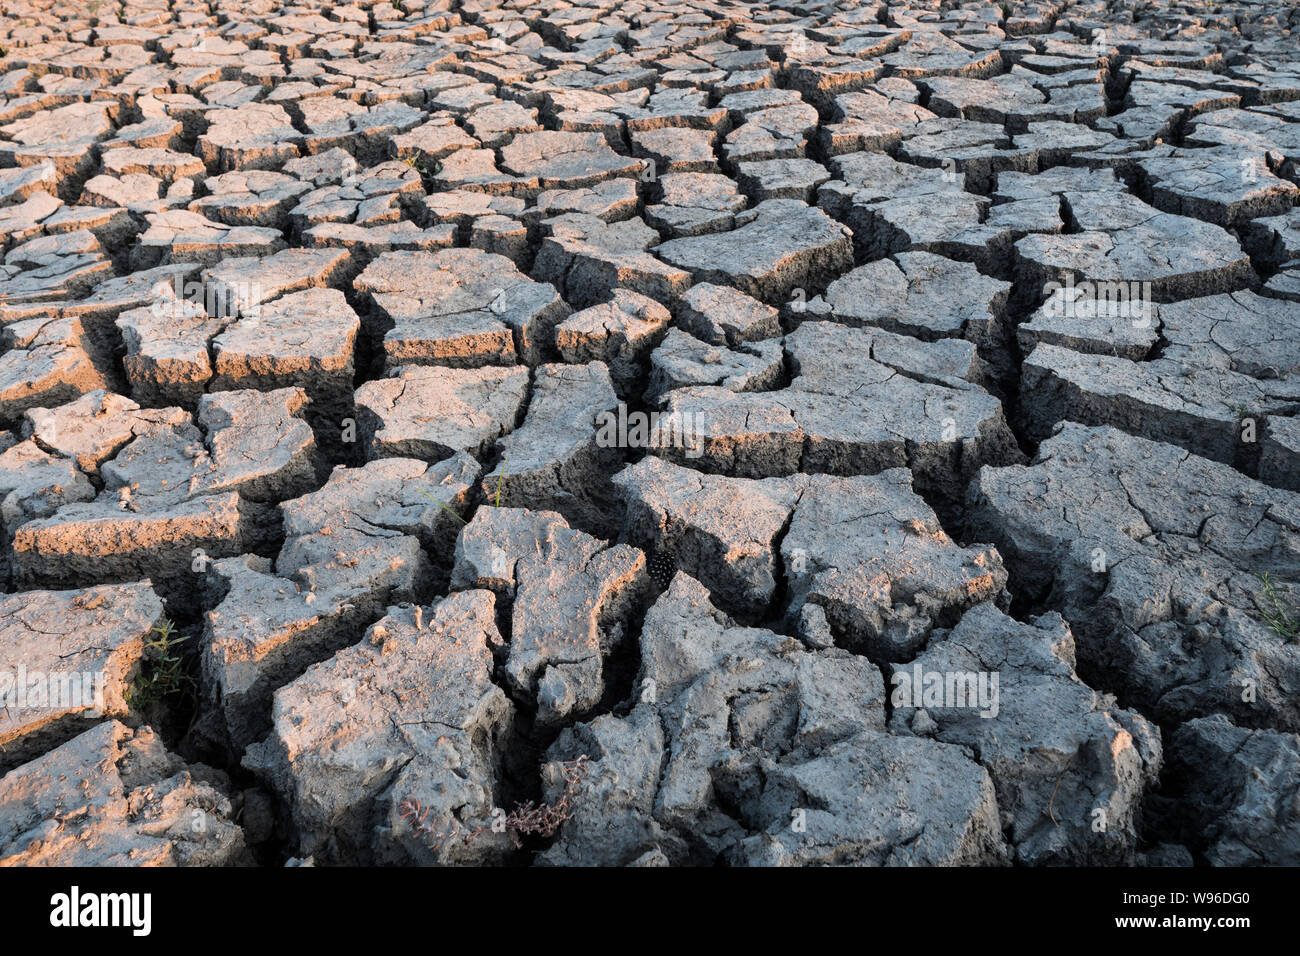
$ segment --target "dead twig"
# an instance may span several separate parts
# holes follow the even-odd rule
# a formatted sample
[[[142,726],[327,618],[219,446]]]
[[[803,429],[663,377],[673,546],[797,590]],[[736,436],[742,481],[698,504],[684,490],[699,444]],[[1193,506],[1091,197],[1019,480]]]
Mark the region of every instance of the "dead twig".
[[[1074,758],[1072,754],[1065,766],[1057,778],[1048,806],[1048,814],[1054,825],[1059,828],[1060,824],[1054,814],[1054,801],[1062,781],[1065,775],[1072,765]]]

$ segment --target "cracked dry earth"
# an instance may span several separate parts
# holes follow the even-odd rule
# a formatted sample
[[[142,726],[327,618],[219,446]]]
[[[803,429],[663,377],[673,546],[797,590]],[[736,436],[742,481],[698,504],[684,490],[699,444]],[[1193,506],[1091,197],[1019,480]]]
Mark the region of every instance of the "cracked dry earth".
[[[1300,53],[1297,8],[1273,1],[779,2],[405,0],[397,2],[0,1],[0,505],[4,587],[0,608],[0,864],[1027,865],[1300,864]],[[1082,308],[1084,282],[1137,288],[1124,313]]]

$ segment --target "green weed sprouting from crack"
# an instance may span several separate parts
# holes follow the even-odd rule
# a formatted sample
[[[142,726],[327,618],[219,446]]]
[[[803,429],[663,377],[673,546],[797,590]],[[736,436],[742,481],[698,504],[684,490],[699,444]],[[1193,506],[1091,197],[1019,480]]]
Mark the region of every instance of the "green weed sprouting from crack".
[[[453,509],[445,502],[420,486],[416,488],[419,492],[434,502],[437,506],[462,524],[468,524],[468,520]],[[507,459],[503,460],[497,484],[494,506],[499,508],[501,504],[502,486]]]
[[[140,711],[184,690],[192,689],[193,679],[184,669],[184,660],[176,651],[188,638],[184,636],[176,636],[175,624],[168,618],[152,626],[149,633],[157,636],[145,641],[142,672],[137,676],[126,694],[126,703],[134,710]]]
[[[468,524],[467,520],[443,501],[422,488],[417,488],[420,492],[440,507],[444,511],[463,524]]]
[[[418,173],[423,181],[427,181],[442,171],[443,167],[441,161],[434,161],[430,164],[430,158],[422,152],[418,151],[402,160],[404,164]]]
[[[1300,640],[1300,610],[1288,607],[1287,603],[1277,589],[1271,575],[1266,572],[1257,576],[1261,584],[1264,607],[1256,600],[1256,604],[1265,624],[1286,641]]]
[[[502,484],[504,477],[506,466],[508,462],[508,456],[502,462],[498,476],[497,486],[495,500],[495,507],[500,508],[501,506]]]

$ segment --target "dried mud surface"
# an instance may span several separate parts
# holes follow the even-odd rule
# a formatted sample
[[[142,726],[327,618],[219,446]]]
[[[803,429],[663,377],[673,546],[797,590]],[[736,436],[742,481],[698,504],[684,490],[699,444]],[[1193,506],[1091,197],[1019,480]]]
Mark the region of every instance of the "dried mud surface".
[[[1300,865],[1300,23],[1296,8],[1269,0],[909,2],[193,0],[2,0],[0,26],[0,865]]]

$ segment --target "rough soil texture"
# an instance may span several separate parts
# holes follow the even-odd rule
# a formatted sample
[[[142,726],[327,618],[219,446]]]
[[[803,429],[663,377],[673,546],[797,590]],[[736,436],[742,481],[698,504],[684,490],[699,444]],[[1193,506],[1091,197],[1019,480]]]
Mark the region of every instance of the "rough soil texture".
[[[946,0],[787,2],[399,0],[0,2],[0,865],[1300,865],[1300,12],[1267,0]]]

